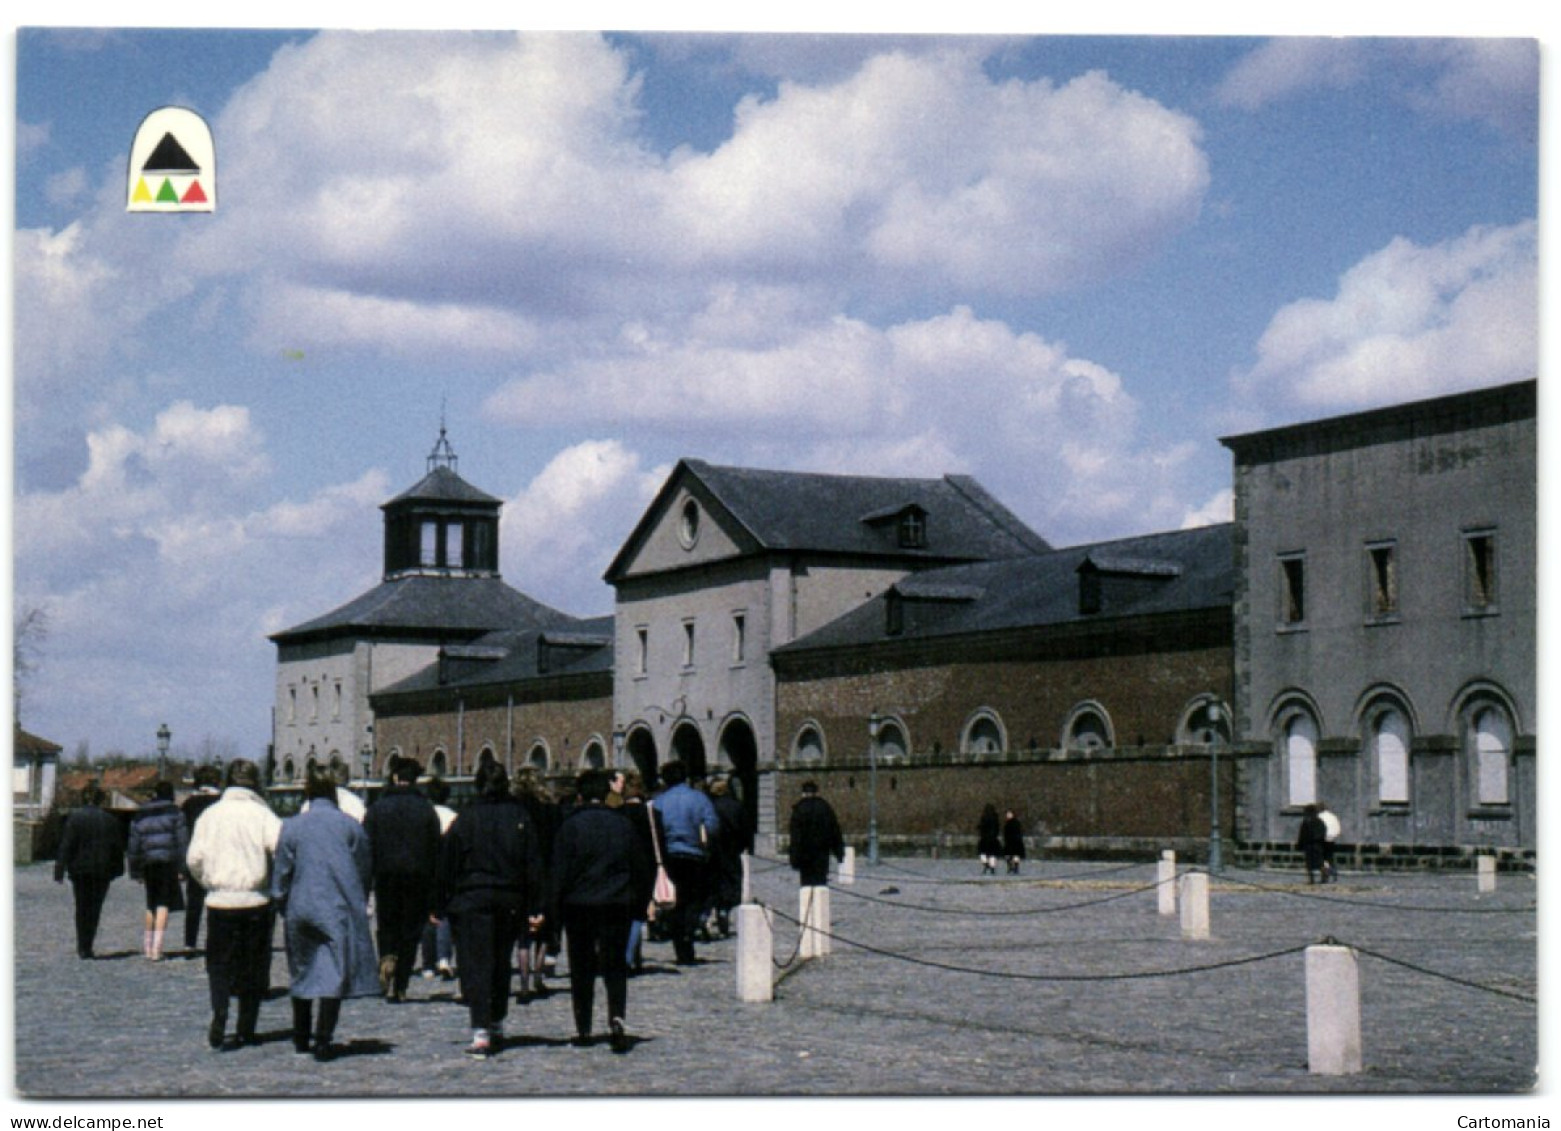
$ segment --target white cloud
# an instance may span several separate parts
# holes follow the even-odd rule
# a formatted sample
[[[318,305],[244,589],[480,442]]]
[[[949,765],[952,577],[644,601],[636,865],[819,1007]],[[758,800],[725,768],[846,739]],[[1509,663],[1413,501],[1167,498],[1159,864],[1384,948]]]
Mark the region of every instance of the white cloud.
[[[1244,109],[1254,110],[1303,91],[1320,88],[1342,89],[1362,80],[1367,73],[1371,48],[1366,40],[1350,38],[1289,37],[1269,40],[1241,59],[1227,74],[1215,93],[1221,102]]]
[[[1535,224],[1528,222],[1506,228],[1475,227],[1456,239],[1425,248],[1401,237],[1346,271],[1332,300],[1303,299],[1278,311],[1258,342],[1258,363],[1237,378],[1238,388],[1254,397],[1301,408],[1355,408],[1537,376],[1537,248]]]
[[[1188,510],[1184,516],[1181,525],[1182,530],[1234,521],[1234,491],[1230,488],[1222,488],[1202,505]]]
[[[1388,94],[1423,112],[1442,117],[1481,121],[1500,132],[1528,137],[1535,126],[1539,77],[1538,43],[1534,40],[1487,38],[1439,39],[1393,39],[1292,37],[1269,40],[1238,61],[1218,85],[1215,97],[1224,104],[1251,111],[1314,90],[1340,90],[1376,80],[1389,84]]]
[[[581,442],[557,454],[519,494],[506,504],[501,525],[501,568],[511,584],[577,615],[595,615],[611,610],[612,592],[601,579],[607,566],[671,469],[665,465],[644,469],[640,456],[615,439]]]

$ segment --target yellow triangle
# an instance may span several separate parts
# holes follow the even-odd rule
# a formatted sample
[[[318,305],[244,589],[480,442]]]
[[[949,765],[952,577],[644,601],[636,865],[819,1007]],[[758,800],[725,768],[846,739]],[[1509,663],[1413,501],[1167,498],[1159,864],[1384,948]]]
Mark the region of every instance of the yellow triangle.
[[[132,203],[142,203],[151,202],[154,200],[153,196],[145,182],[144,178],[140,178],[132,197]]]

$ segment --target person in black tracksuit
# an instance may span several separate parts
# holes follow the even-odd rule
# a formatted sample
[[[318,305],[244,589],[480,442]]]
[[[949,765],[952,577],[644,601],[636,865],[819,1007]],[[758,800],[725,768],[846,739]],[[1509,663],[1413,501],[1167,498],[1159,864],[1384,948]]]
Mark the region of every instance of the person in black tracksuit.
[[[630,820],[605,804],[610,778],[602,770],[587,770],[578,780],[579,805],[559,827],[552,851],[550,918],[562,925],[569,962],[577,1046],[590,1043],[596,977],[600,975],[606,987],[612,1051],[626,1053],[630,1047],[625,1028],[627,997],[627,950],[634,903],[652,872],[652,862]]]
[[[433,904],[433,889],[440,848],[440,821],[432,804],[414,787],[422,768],[415,759],[399,758],[392,760],[389,785],[366,813],[363,824],[372,852],[380,989],[387,1001],[405,1002],[419,944]]]
[[[509,779],[502,765],[490,760],[480,766],[474,780],[479,796],[461,811],[441,842],[435,915],[452,921],[462,996],[468,1005],[473,1035],[467,1054],[486,1058],[503,1044],[503,1021],[507,1015],[512,954],[526,924],[538,931],[544,922],[545,880],[537,838],[525,809],[509,795]]]
[[[94,958],[94,946],[103,907],[111,882],[125,873],[125,833],[121,822],[103,808],[107,796],[101,788],[93,785],[84,789],[82,804],[66,818],[54,869],[54,880],[61,884],[69,874],[73,890],[77,952],[80,959]]]

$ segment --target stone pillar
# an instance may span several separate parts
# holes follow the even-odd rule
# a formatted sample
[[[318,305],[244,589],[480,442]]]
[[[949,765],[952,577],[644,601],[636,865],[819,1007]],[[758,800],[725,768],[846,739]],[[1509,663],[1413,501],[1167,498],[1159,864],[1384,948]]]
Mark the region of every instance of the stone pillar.
[[[844,858],[840,863],[838,870],[838,880],[843,885],[854,885],[856,864],[854,846],[847,846],[844,850]]]
[[[1357,1074],[1362,1071],[1359,975],[1355,953],[1350,947],[1335,945],[1316,945],[1307,948],[1305,954],[1309,1070],[1312,1074],[1333,1075]]]
[[[1182,937],[1188,940],[1205,940],[1209,938],[1209,876],[1202,872],[1189,872],[1180,878],[1181,927]]]
[[[742,872],[740,904],[747,904],[752,902],[752,857],[749,853],[745,852],[740,855]]]
[[[804,887],[799,890],[799,920],[802,924],[799,951],[799,958],[814,958],[827,956],[830,951],[828,934],[830,927],[829,889],[825,886]]]
[[[1496,857],[1486,854],[1477,857],[1477,890],[1481,893],[1488,893],[1496,890]]]
[[[737,931],[736,979],[738,1000],[742,1002],[767,1002],[773,1000],[773,924],[768,910],[754,903],[744,903],[736,909]]]
[[[1159,914],[1163,916],[1175,915],[1177,911],[1176,886],[1176,853],[1172,850],[1164,850],[1157,866],[1157,893]]]

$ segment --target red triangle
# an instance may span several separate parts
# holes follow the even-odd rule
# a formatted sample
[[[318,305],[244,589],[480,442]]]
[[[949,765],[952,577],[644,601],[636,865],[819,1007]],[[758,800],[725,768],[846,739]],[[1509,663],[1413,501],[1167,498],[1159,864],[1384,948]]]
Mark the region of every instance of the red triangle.
[[[181,204],[207,203],[207,198],[198,181],[193,181],[190,186],[181,199]]]

